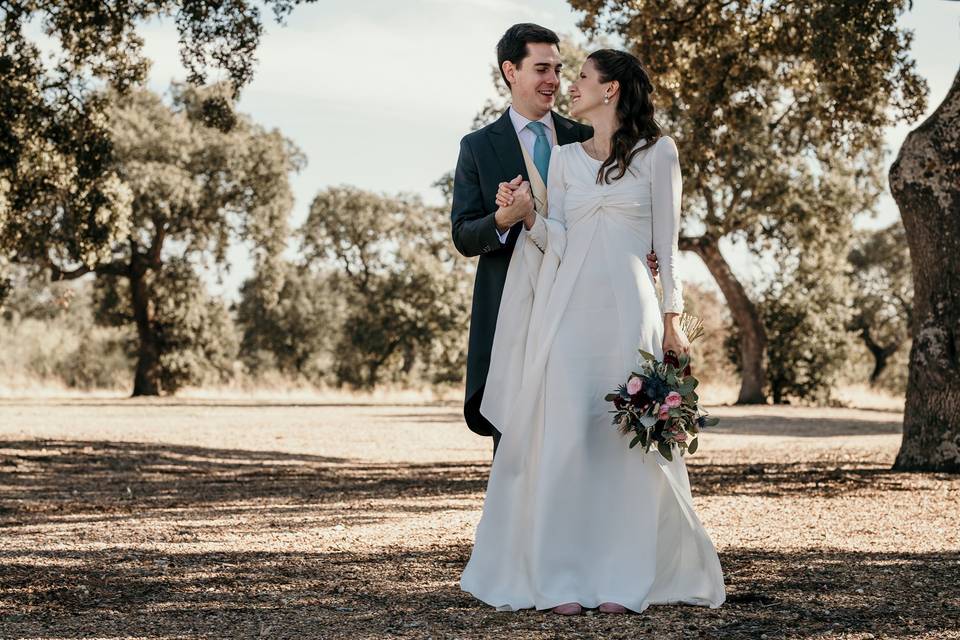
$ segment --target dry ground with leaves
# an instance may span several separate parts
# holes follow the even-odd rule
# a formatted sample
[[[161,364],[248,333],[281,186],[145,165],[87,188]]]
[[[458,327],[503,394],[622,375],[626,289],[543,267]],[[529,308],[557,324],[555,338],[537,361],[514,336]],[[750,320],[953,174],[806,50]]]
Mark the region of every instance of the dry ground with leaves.
[[[497,613],[458,589],[459,574],[467,559],[489,468],[490,442],[467,431],[456,403],[374,405],[370,404],[199,400],[134,401],[103,399],[0,400],[0,638],[748,638],[960,638],[960,477],[929,473],[893,473],[889,469],[899,445],[901,416],[897,411],[774,407],[720,407],[721,424],[703,437],[700,451],[688,460],[696,507],[717,547],[726,577],[728,600],[720,609],[655,605],[638,615],[562,617],[546,612]]]

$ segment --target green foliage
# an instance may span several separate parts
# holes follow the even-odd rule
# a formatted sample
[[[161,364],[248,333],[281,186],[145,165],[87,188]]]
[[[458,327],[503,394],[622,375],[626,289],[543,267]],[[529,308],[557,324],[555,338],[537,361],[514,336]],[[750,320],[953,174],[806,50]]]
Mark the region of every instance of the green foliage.
[[[272,369],[316,383],[332,381],[330,374],[335,346],[339,340],[342,320],[346,315],[343,300],[333,292],[330,274],[312,272],[307,268],[284,262],[284,284],[275,304],[271,304],[264,291],[259,274],[243,284],[240,293],[241,297],[237,309],[237,324],[243,335],[241,346],[241,358],[251,372],[259,376]]]
[[[691,366],[699,380],[716,382],[727,381],[734,377],[736,373],[729,359],[724,342],[731,333],[731,319],[723,298],[713,290],[693,282],[684,282],[684,308],[687,313],[700,319],[703,324],[703,336],[691,343]]]
[[[92,272],[98,276],[97,320],[112,326],[136,324],[138,361],[133,394],[154,394],[211,379],[223,379],[232,368],[230,361],[237,350],[232,325],[221,302],[211,300],[195,270],[198,266],[225,265],[228,247],[240,241],[250,247],[259,272],[265,274],[259,281],[260,294],[273,305],[280,290],[283,272],[275,268],[288,238],[287,218],[293,201],[287,174],[302,167],[303,157],[293,144],[276,131],[267,131],[240,114],[229,133],[205,124],[205,104],[208,97],[228,98],[224,85],[197,89],[174,84],[170,107],[150,91],[130,91],[125,97],[116,92],[108,93],[107,110],[116,178],[131,201],[123,235],[99,244],[96,259],[76,261],[77,252],[64,246],[54,234],[45,237],[43,216],[30,217],[30,242],[21,242],[17,261],[31,256],[36,265],[48,267],[54,280],[77,278]]]
[[[824,223],[818,213],[819,202],[833,194],[821,188],[815,201],[806,187],[812,175],[833,173],[836,158],[845,158],[859,181],[875,192],[883,162],[880,147],[883,127],[901,120],[915,120],[925,109],[926,86],[908,56],[911,34],[898,27],[897,19],[907,3],[903,0],[878,0],[854,5],[820,0],[805,3],[746,0],[722,3],[677,4],[671,0],[647,0],[626,4],[610,0],[571,0],[572,7],[586,12],[582,25],[591,34],[602,30],[619,34],[650,70],[653,77],[658,117],[678,143],[684,176],[685,229],[717,238],[734,233],[759,246],[770,238],[784,242],[782,225],[791,224],[795,232]],[[854,207],[832,207],[851,217],[871,202],[867,199]]]
[[[884,126],[917,119],[924,112],[927,88],[909,56],[911,36],[896,23],[908,0],[871,0],[859,3],[838,3],[820,0],[801,3],[760,0],[678,3],[671,0],[569,0],[572,7],[585,13],[581,25],[589,35],[604,32],[618,35],[649,69],[656,89],[653,98],[666,133],[677,139],[684,178],[684,217],[680,248],[697,251],[702,257],[724,237],[745,241],[756,256],[810,244],[822,227],[845,228],[855,215],[872,209],[882,185]],[[747,361],[739,364],[750,387],[741,389],[743,401],[762,401],[762,326],[748,299],[727,299],[744,336],[738,348]],[[735,293],[741,288],[722,257],[714,254],[704,260],[722,288]]]
[[[903,223],[899,221],[882,229],[861,231],[856,234],[847,258],[852,283],[854,314],[849,328],[858,334],[875,361],[870,377],[871,383],[878,383],[890,358],[895,355],[909,338],[913,291],[910,256]]]
[[[789,397],[806,402],[824,404],[832,403],[831,391],[841,376],[850,358],[851,337],[846,328],[853,313],[849,303],[848,281],[843,270],[843,243],[849,236],[844,233],[832,239],[825,238],[818,250],[809,247],[785,251],[780,256],[780,269],[772,285],[761,294],[758,306],[768,336],[767,361],[768,380],[774,403],[786,402]]]
[[[468,324],[469,283],[468,270],[450,248],[444,209],[425,206],[417,197],[388,197],[345,186],[330,188],[318,194],[311,204],[310,214],[301,231],[306,262],[313,269],[333,269],[332,290],[347,310],[335,352],[335,374],[338,382],[368,388],[382,381],[402,381],[418,374],[433,383],[460,382],[465,368],[466,331]]]
[[[0,307],[0,317],[10,322],[30,319],[46,320],[62,316],[72,308],[76,312],[76,306],[72,304],[79,295],[79,307],[84,307],[84,302],[89,296],[89,282],[76,283],[62,282],[49,282],[47,274],[41,270],[23,265],[13,264],[7,266],[4,272],[7,290],[5,297]]]
[[[131,230],[124,242],[111,247],[111,257],[127,264],[134,258],[128,242],[155,268],[162,262],[167,244],[177,243],[179,254],[209,257],[214,263],[225,264],[227,250],[232,242],[250,242],[257,267],[264,273],[275,273],[270,267],[278,261],[288,237],[287,218],[294,202],[287,175],[302,168],[306,161],[301,151],[275,129],[268,131],[240,113],[236,125],[228,134],[204,124],[202,114],[204,101],[211,96],[225,98],[228,87],[220,85],[198,89],[177,82],[171,87],[172,105],[165,105],[160,96],[146,90],[132,92],[126,99],[114,93],[110,115],[111,129],[121,177],[134,196]],[[278,290],[281,282],[271,281]]]
[[[239,349],[239,339],[232,321],[222,300],[210,296],[191,266],[185,260],[175,260],[166,264],[151,283],[152,297],[157,303],[154,318],[160,354],[160,380],[163,391],[172,393],[183,386],[228,381],[234,374],[233,365]]]
[[[171,259],[158,271],[151,271],[147,277],[148,296],[154,302],[148,328],[159,354],[158,381],[164,392],[172,393],[184,386],[226,382],[235,374],[234,365],[239,349],[239,334],[222,300],[207,293],[205,286],[190,263],[183,259]],[[94,288],[93,304],[97,321],[103,325],[123,327],[132,324],[134,315],[128,279],[99,275]],[[127,346],[130,357],[136,357],[142,340],[131,340]]]
[[[122,389],[128,387],[134,364],[128,349],[132,336],[129,328],[102,327],[96,324],[92,310],[92,282],[88,279],[72,282],[48,283],[45,274],[16,267],[10,271],[11,294],[0,314],[0,385],[26,386],[47,385],[84,389]]]
[[[0,196],[0,253],[21,260],[45,260],[49,248],[58,260],[89,266],[109,259],[113,246],[128,235],[133,208],[131,193],[120,178],[108,120],[109,93],[99,91],[105,86],[122,95],[145,82],[149,64],[142,51],[143,41],[136,31],[139,23],[152,17],[174,15],[179,34],[180,56],[194,85],[205,84],[207,68],[214,66],[225,71],[229,97],[210,93],[199,102],[197,111],[201,122],[227,132],[238,122],[231,103],[252,77],[256,51],[263,28],[259,7],[242,0],[227,3],[211,0],[193,0],[186,2],[149,0],[45,2],[10,0],[2,3],[0,50]],[[39,22],[60,48],[52,60],[43,55],[38,45],[27,38],[27,24]],[[271,8],[277,21],[281,21],[301,0],[266,0],[258,5]]]
[[[171,107],[150,91],[132,91],[125,97],[111,92],[108,113],[117,177],[131,198],[130,214],[122,237],[102,246],[94,263],[74,261],[75,253],[36,228],[31,232],[36,244],[31,250],[37,263],[49,267],[54,280],[77,278],[91,271],[104,280],[98,301],[100,321],[113,325],[136,323],[139,342],[134,394],[156,394],[213,377],[222,378],[228,367],[221,360],[234,350],[220,303],[210,300],[192,267],[224,264],[231,243],[245,242],[250,248],[259,272],[261,293],[273,305],[282,285],[282,273],[277,267],[288,236],[287,218],[293,203],[287,174],[303,166],[302,154],[276,130],[268,132],[240,114],[229,133],[204,124],[204,104],[211,95],[226,99],[226,86],[197,89],[179,84],[173,86]],[[200,362],[203,353],[212,358],[209,367]]]

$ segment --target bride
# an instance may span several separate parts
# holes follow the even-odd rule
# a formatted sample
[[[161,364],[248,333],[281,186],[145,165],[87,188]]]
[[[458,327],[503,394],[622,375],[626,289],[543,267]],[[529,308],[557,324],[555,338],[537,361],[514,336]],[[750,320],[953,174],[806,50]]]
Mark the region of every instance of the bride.
[[[605,396],[637,369],[638,347],[662,358],[667,351],[686,352],[690,344],[678,325],[683,301],[677,273],[681,180],[676,144],[655,123],[649,77],[637,59],[628,53],[606,49],[591,53],[571,89],[571,115],[591,122],[595,133],[588,142],[553,147],[549,161],[546,217],[534,214],[526,222],[512,254],[501,304],[481,412],[504,434],[490,474],[484,506],[471,557],[461,577],[461,588],[500,610],[551,609],[560,614],[579,614],[584,607],[609,612],[642,611],[654,603],[683,603],[719,607],[725,600],[723,576],[716,550],[694,510],[684,458],[676,454],[670,463],[657,452],[631,449],[612,424]],[[644,256],[652,246],[658,256],[663,289],[662,309]],[[512,202],[514,185],[504,184],[497,196],[501,207]]]

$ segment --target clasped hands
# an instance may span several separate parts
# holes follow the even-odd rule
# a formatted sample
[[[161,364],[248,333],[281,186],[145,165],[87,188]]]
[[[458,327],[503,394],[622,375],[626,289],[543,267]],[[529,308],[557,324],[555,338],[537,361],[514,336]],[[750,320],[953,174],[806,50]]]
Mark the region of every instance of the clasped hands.
[[[499,183],[495,201],[499,208],[496,213],[495,219],[501,233],[511,227],[519,221],[523,220],[525,226],[528,230],[532,227],[535,220],[536,213],[534,209],[532,191],[529,182],[523,180],[522,175],[517,175],[512,181]],[[658,275],[658,261],[655,252],[651,251],[646,257],[648,265],[654,278]]]
[[[524,222],[525,227],[529,230],[535,221],[534,201],[530,183],[523,180],[522,175],[519,175],[509,182],[500,182],[496,198],[496,202],[499,208],[496,213],[495,218],[498,228],[501,233],[505,231],[521,220]]]

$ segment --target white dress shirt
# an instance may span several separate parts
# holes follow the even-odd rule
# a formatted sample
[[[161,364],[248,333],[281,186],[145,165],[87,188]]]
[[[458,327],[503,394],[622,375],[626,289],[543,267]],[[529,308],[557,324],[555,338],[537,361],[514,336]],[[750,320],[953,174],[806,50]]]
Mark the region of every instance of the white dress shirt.
[[[534,148],[537,135],[526,126],[533,121],[518,113],[511,105],[508,110],[511,121],[515,129],[519,139],[530,156],[534,157]],[[553,121],[551,112],[547,112],[539,121],[545,125],[551,139],[551,148],[557,144]],[[509,230],[509,229],[501,234],[498,230],[497,232],[502,245],[506,242]],[[546,185],[546,178],[544,182]]]

